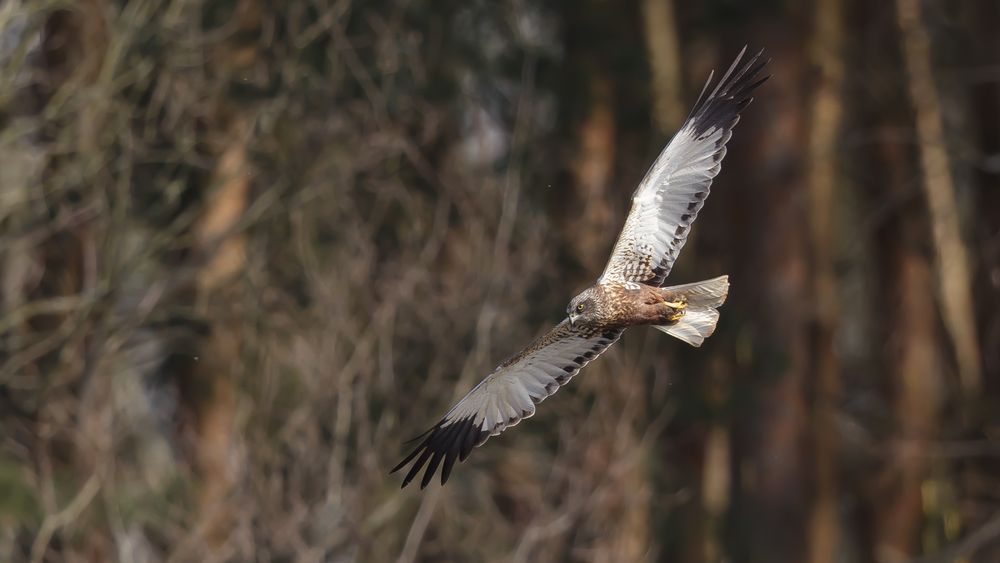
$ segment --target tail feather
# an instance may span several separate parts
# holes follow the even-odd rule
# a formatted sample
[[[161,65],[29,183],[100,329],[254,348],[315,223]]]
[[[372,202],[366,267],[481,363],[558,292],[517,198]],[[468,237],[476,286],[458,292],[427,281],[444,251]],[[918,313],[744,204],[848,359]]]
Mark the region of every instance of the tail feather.
[[[718,310],[712,309],[695,311],[688,308],[681,319],[671,325],[659,325],[654,328],[679,339],[694,347],[700,347],[706,338],[714,332],[719,316]]]
[[[729,282],[728,275],[724,275],[713,279],[697,282],[664,288],[662,291],[677,294],[683,294],[687,299],[689,306],[700,306],[717,308],[723,304],[727,298],[729,287]]]
[[[669,325],[653,326],[658,330],[675,337],[695,347],[700,347],[704,340],[713,334],[719,317],[719,312],[715,309],[724,303],[728,294],[729,285],[728,276],[721,276],[710,280],[666,288],[663,291],[685,296],[687,300],[687,306],[682,317],[677,321]]]

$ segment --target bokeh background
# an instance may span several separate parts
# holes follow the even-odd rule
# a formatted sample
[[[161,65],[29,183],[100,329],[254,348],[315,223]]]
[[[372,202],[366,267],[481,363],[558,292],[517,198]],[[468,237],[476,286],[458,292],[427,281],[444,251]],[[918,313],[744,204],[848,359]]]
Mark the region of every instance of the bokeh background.
[[[1000,4],[993,0],[628,1],[346,0],[6,0],[0,11],[0,562],[366,561],[989,562],[1000,560]],[[716,334],[698,351],[653,330],[636,329],[515,430],[477,450],[444,487],[399,490],[399,476],[386,474],[415,436],[500,361],[563,317],[566,301],[598,276],[627,211],[631,191],[687,112],[711,69],[725,69],[742,46],[767,48],[771,75],[735,132],[720,178],[670,279],[679,283],[730,273],[733,285]]]

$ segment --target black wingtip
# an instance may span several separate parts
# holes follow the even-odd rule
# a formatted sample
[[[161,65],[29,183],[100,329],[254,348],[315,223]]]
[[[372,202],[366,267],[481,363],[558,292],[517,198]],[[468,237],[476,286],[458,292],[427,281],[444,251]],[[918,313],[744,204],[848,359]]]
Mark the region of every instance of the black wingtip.
[[[405,488],[424,469],[420,484],[421,489],[427,488],[439,466],[441,466],[441,485],[446,483],[457,460],[464,461],[473,448],[483,443],[488,438],[489,433],[481,430],[471,417],[452,422],[442,421],[417,438],[424,438],[422,442],[391,470],[390,475],[413,463],[402,482],[401,488]]]
[[[418,435],[408,439],[403,442],[404,445],[409,445],[414,443],[420,440],[425,437],[431,432],[441,425],[439,424],[432,427]]]
[[[710,90],[714,73],[711,73],[688,118],[689,124],[698,135],[716,127],[723,127],[730,123],[751,100],[753,91],[768,79],[770,75],[758,78],[760,71],[770,63],[772,59],[760,60],[765,51],[761,49],[755,54],[744,59],[748,46],[744,46],[726,71]]]

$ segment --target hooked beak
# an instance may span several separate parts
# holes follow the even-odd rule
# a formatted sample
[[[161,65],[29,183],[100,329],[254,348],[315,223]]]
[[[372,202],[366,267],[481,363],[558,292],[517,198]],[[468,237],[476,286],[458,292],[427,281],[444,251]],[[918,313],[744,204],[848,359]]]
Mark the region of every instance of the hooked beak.
[[[575,322],[577,318],[577,315],[570,313],[568,317],[569,323],[571,327],[575,327]]]

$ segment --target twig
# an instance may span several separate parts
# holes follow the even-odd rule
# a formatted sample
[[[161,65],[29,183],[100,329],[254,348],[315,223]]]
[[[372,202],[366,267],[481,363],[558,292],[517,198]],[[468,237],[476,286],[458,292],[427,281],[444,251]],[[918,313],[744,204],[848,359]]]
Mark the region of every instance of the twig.
[[[434,512],[441,489],[440,487],[431,487],[422,500],[417,513],[412,523],[405,542],[404,547],[396,563],[409,563],[414,561],[419,547],[430,520],[431,516]]]
[[[986,523],[957,543],[936,554],[912,560],[911,563],[941,563],[967,559],[973,555],[982,548],[999,539],[1000,539],[1000,511],[997,511]]]
[[[46,516],[32,546],[31,553],[31,563],[41,563],[53,534],[59,529],[66,526],[76,520],[83,511],[89,505],[100,489],[100,480],[95,472],[87,481],[67,507],[57,513]]]

